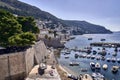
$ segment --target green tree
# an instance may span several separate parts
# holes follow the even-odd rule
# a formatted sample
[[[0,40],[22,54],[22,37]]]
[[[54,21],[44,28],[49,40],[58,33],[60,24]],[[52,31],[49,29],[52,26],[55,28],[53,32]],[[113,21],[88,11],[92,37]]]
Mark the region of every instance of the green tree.
[[[29,17],[23,17],[21,16],[17,18],[17,20],[22,26],[22,31],[25,32],[31,32],[37,34],[35,33],[39,33],[39,29],[36,25],[36,23],[34,19],[35,18]]]
[[[27,46],[29,46],[33,44],[34,44],[35,40],[36,42],[36,37],[34,33],[38,33],[39,31],[37,27],[35,25],[34,20],[33,22],[34,19],[30,17],[29,18],[23,17],[21,18],[26,19],[22,21],[26,24],[24,25],[17,21],[18,20],[17,17],[14,16],[10,13],[6,11],[0,9],[0,46],[5,47],[11,47],[18,46],[16,47],[22,46],[20,47],[24,46],[22,47]],[[19,20],[21,20],[20,18]]]
[[[36,38],[34,34],[30,32],[26,32],[24,33],[18,34],[10,37],[9,40],[10,45],[13,46],[29,46],[35,43]]]
[[[6,47],[4,46],[8,46],[9,45],[8,38],[14,35],[22,32],[21,29],[22,26],[18,23],[13,15],[9,13],[4,11],[5,10],[0,10],[0,45]]]

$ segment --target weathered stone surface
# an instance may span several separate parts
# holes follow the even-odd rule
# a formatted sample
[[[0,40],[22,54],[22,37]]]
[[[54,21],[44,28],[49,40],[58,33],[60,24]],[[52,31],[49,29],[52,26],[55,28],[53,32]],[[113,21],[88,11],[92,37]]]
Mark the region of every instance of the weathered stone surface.
[[[37,64],[43,61],[41,60],[45,57],[44,56],[48,55],[47,54],[47,50],[45,45],[44,42],[41,41],[37,43],[33,46],[25,51],[21,52],[12,53],[8,54],[0,55],[0,80],[23,80],[28,74],[34,66],[35,62],[35,59]]]

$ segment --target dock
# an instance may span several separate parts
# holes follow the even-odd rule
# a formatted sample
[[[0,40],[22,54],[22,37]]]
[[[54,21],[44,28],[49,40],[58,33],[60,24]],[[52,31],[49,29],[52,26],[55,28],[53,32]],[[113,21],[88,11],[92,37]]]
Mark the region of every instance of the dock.
[[[110,43],[100,42],[96,42],[94,43],[90,43],[90,46],[94,46],[103,47],[120,47],[120,43]]]

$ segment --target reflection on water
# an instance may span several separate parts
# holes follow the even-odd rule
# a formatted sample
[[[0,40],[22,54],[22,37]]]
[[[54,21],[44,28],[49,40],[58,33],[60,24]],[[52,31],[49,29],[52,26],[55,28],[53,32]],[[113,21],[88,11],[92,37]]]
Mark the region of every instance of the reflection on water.
[[[60,64],[65,66],[73,71],[79,75],[80,74],[89,73],[87,74],[91,74],[94,72],[91,69],[89,63],[90,65],[90,62],[100,63],[101,66],[101,70],[99,72],[102,74],[109,80],[115,79],[116,80],[120,79],[120,71],[119,69],[118,73],[114,74],[111,72],[112,65],[113,66],[115,65],[120,66],[120,62],[119,64],[116,60],[116,62],[109,62],[105,60],[99,60],[88,58],[77,58],[73,57],[76,55],[74,54],[86,54],[88,53],[79,52],[71,51],[71,54],[67,55],[64,55],[64,53],[61,53],[60,58],[58,59]],[[120,35],[119,33],[115,34],[89,34],[80,36],[76,36],[76,38],[75,39],[70,41],[65,44],[66,47],[71,48],[75,48],[76,45],[79,48],[83,48],[87,46],[90,46],[88,45],[92,42],[102,42],[100,41],[102,37],[103,38],[107,40],[103,42],[119,42],[120,44],[120,39],[119,35]],[[120,58],[120,53],[118,50],[117,55],[118,56],[113,56],[113,53],[115,53],[114,50],[114,48],[106,48],[107,54],[105,57],[105,59],[107,58],[111,58],[115,57],[116,59],[119,58]],[[69,64],[71,61],[74,62],[78,62],[81,64],[78,66],[69,66]],[[108,69],[107,70],[103,70],[102,68],[103,64],[107,64],[108,65]],[[102,47],[101,46],[99,51],[98,48],[99,47],[92,47],[92,50],[96,50],[98,53],[101,49],[102,51]],[[86,72],[81,72],[81,68],[87,68],[88,71]],[[95,57],[99,56],[97,55],[101,56],[99,54],[95,54]],[[89,37],[93,38],[92,40],[88,40]],[[65,57],[67,57],[65,56],[70,57],[66,59]],[[89,54],[92,55],[93,55],[93,53]],[[120,48],[117,49],[120,50]]]

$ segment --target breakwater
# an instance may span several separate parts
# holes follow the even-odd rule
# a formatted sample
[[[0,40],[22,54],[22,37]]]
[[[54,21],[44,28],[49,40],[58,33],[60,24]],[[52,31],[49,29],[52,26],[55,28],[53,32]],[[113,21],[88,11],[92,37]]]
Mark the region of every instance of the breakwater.
[[[90,43],[91,46],[97,46],[101,47],[99,46],[104,47],[120,47],[120,43],[109,43],[97,42],[99,43],[95,42],[94,43]]]

